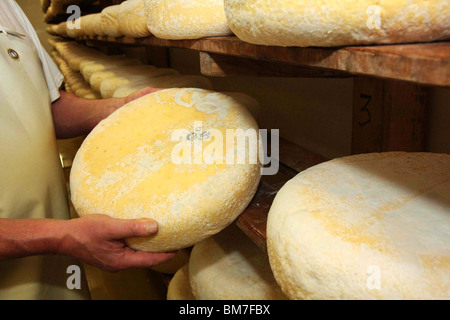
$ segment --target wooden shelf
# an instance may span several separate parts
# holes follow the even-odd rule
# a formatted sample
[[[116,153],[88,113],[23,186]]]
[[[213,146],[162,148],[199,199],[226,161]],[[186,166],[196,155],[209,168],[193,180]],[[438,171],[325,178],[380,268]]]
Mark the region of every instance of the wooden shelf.
[[[337,48],[309,48],[260,46],[244,42],[233,36],[208,38],[197,40],[165,40],[154,37],[141,38],[137,39],[125,37],[116,38],[106,37],[92,37],[87,36],[79,38],[97,45],[103,43],[138,46],[156,46],[182,48],[215,54],[259,60],[313,68],[320,72],[329,72],[323,76],[336,76],[345,74],[354,75],[361,75],[380,78],[406,81],[426,85],[450,87],[450,42],[440,42],[416,44],[368,46],[361,46]],[[336,74],[329,73],[334,70]]]
[[[263,177],[257,192],[251,203],[236,221],[237,226],[259,247],[263,250],[267,252],[266,239],[266,230],[267,218],[270,208],[275,197],[280,188],[289,180],[294,177],[297,173],[315,165],[319,164],[327,160],[323,157],[315,153],[294,144],[284,139],[280,138],[280,170],[276,176],[267,176]]]

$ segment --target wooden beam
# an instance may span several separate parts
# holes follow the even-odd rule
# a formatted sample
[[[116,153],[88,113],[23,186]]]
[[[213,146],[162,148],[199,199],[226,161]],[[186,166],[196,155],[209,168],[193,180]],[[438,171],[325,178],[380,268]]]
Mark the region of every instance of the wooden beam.
[[[279,62],[272,62],[248,58],[244,58],[219,54],[215,54],[204,52],[200,52],[200,61],[201,73],[206,76],[219,77],[235,76],[272,77],[292,77],[315,78],[337,78],[350,77],[351,75],[338,71],[295,65]]]
[[[229,37],[218,37],[195,40],[166,40],[153,37],[135,39],[124,37],[118,38],[92,37],[101,41],[110,41],[120,43],[124,45],[139,45],[173,47],[190,49],[198,51],[276,62],[282,62],[290,64],[340,71],[357,75],[362,75],[387,79],[391,79],[436,86],[450,87],[450,42],[439,42],[415,44],[366,46],[335,48],[309,48],[260,46],[241,41],[236,37]]]
[[[428,101],[428,89],[422,86],[401,81],[383,80],[372,78],[355,78],[354,84],[352,140],[352,154],[395,151],[419,152],[424,150],[425,127],[425,114]]]

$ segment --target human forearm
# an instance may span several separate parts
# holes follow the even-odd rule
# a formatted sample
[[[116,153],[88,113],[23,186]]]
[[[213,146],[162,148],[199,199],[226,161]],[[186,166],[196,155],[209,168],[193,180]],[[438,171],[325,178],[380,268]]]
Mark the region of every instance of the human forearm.
[[[71,220],[41,219],[0,219],[0,261],[5,260],[35,255],[52,254],[69,255],[95,266],[110,271],[116,271],[136,267],[150,267],[163,262],[173,257],[175,253],[155,253],[135,251],[126,247],[124,239],[132,237],[147,237],[153,235],[157,232],[157,223],[149,219],[114,219],[105,215],[90,215],[85,217]]]
[[[59,241],[62,236],[60,232],[65,221],[61,220],[47,219],[0,219],[0,260],[10,259],[42,254],[51,254],[56,253]]]
[[[93,100],[85,99],[80,98],[72,94],[61,91],[61,98],[52,104],[52,111],[55,129],[57,138],[70,138],[88,134],[98,123],[120,107],[126,103],[126,98],[117,98]]]
[[[116,98],[92,100],[80,98],[64,91],[60,91],[62,96],[52,104],[52,111],[54,124],[57,138],[64,139],[88,134],[99,122],[107,117],[112,113],[125,104],[134,100],[144,95],[160,90],[155,88],[147,87],[124,98]]]

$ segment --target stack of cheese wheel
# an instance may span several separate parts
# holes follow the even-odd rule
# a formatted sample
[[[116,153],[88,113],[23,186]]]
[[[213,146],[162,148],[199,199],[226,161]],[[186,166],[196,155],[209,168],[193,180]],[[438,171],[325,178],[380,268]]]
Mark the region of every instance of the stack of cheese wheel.
[[[238,229],[234,224],[220,233],[201,242],[193,247],[189,264],[189,277],[193,295],[200,300],[272,300],[287,299],[274,279],[267,256],[262,250],[252,243],[250,239]]]
[[[450,13],[448,0],[435,0],[431,1],[415,0],[386,0],[376,1],[366,0],[356,1],[352,0],[332,1],[302,0],[297,1],[285,0],[277,1],[275,6],[271,0],[224,0],[226,14],[230,28],[241,40],[255,44],[279,46],[337,46],[361,44],[376,44],[422,42],[450,39]]]
[[[91,14],[83,16],[80,19],[80,27],[82,28],[84,36],[85,35],[90,36],[94,36],[96,35],[94,31],[94,25],[96,17],[97,14]]]
[[[181,88],[192,87],[206,89],[212,89],[212,85],[210,81],[206,78],[202,76],[190,75],[177,75],[175,76],[170,76],[156,77],[141,79],[135,77],[131,78],[131,83],[123,86],[118,87],[113,93],[112,97],[125,97],[146,87],[161,88]]]
[[[169,1],[163,0],[145,0],[145,6],[148,28],[154,36],[164,39],[197,39],[205,37],[221,36],[230,35],[231,33],[226,20],[223,4],[223,0],[173,0]]]
[[[119,25],[119,29],[122,34],[129,37],[136,38],[146,37],[151,35],[151,34],[147,26],[147,20],[145,14],[144,0],[129,0],[123,2],[120,6],[118,15]]]
[[[270,210],[267,227],[268,249],[271,267],[278,282],[286,295],[292,299],[450,299],[450,155],[418,153],[393,153],[359,155],[338,159],[318,165],[303,172],[287,183],[278,193]]]
[[[57,63],[62,74],[63,74],[66,85],[66,91],[71,92],[80,97],[88,99],[97,99],[101,98],[99,94],[92,90],[89,84],[85,82],[81,75],[78,73],[73,71],[63,59],[56,56],[54,56]]]
[[[116,76],[112,78],[105,79],[101,82],[100,91],[103,98],[109,98],[113,97],[115,91],[120,88],[127,85],[131,84],[135,82],[142,81],[165,76],[178,75],[178,73],[175,69],[163,68],[156,68],[152,66],[148,66],[148,68],[144,67],[139,67],[142,69],[137,71],[131,72],[127,71],[128,67],[124,67],[124,72],[116,72]]]
[[[100,71],[104,71],[115,67],[130,66],[140,65],[142,63],[136,59],[132,59],[119,56],[107,56],[105,57],[99,57],[94,59],[96,60],[88,61],[89,60],[80,63],[80,71],[86,81],[89,82],[92,75],[96,72]]]
[[[77,154],[72,168],[70,181],[72,200],[76,211],[82,216],[99,212],[118,218],[132,219],[139,218],[152,218],[159,223],[158,234],[149,237],[127,239],[127,244],[133,249],[157,252],[171,251],[191,246],[225,228],[246,208],[256,191],[259,182],[261,166],[253,163],[252,154],[260,149],[257,123],[246,108],[229,96],[201,89],[186,88],[161,90],[132,101],[115,112],[96,127],[87,138]],[[239,132],[254,133],[255,139],[243,144],[237,139],[226,139],[227,129]],[[244,156],[242,161],[237,161],[239,155]]]
[[[101,20],[101,13],[96,13],[93,19],[93,30],[96,36],[106,36],[106,34],[103,30]]]
[[[101,20],[100,18],[101,26],[102,30],[104,34],[110,37],[114,37],[114,38],[123,36],[120,30],[118,18],[118,14],[120,9],[120,5],[114,5],[104,8],[101,13]]]
[[[193,295],[191,287],[189,281],[189,264],[186,264],[176,272],[174,276],[171,280],[168,287],[167,296],[167,300],[196,300],[194,295]]]

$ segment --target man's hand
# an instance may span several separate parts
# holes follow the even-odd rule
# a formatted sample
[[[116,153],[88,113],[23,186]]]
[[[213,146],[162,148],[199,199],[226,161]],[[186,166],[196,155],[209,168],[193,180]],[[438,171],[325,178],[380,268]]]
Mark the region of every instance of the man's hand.
[[[176,253],[152,253],[132,250],[125,245],[124,239],[131,237],[142,237],[154,235],[157,231],[158,226],[156,222],[150,219],[139,219],[133,220],[115,219],[105,215],[91,215],[68,221],[63,238],[57,249],[59,253],[73,256],[89,264],[100,268],[107,271],[118,271],[130,268],[149,267],[165,262],[173,257]]]

